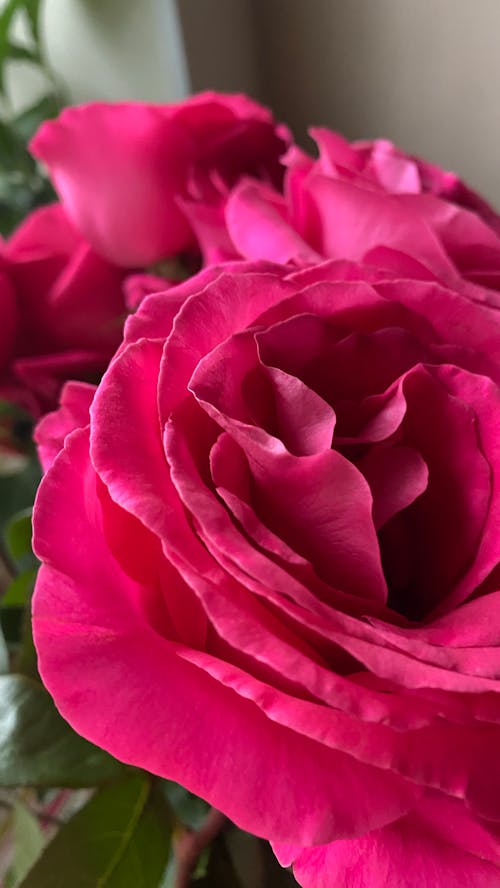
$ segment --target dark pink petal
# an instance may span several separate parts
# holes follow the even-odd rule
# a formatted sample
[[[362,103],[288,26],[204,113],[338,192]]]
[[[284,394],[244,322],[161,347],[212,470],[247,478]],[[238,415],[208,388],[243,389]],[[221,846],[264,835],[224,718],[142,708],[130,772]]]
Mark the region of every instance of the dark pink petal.
[[[7,365],[14,351],[19,317],[15,296],[12,286],[7,276],[2,272],[0,272],[0,371],[3,371]]]
[[[357,834],[399,816],[413,804],[419,792],[398,778],[360,764],[277,724],[245,697],[244,686],[238,694],[224,685],[235,673],[221,662],[160,637],[140,615],[140,588],[121,571],[105,545],[101,530],[95,476],[89,464],[85,430],[72,435],[44,481],[44,503],[37,510],[35,522],[36,552],[48,563],[42,570],[34,603],[34,622],[37,645],[43,653],[39,664],[45,683],[57,699],[61,712],[78,731],[123,760],[180,782],[227,813],[237,824],[256,833],[307,844],[331,840],[334,835]],[[67,513],[68,534],[63,537],[53,531],[62,519],[61,506]],[[300,767],[303,780],[290,784],[288,776]],[[385,799],[378,811],[373,809],[373,796]],[[53,508],[53,496],[60,503],[56,513]]]
[[[266,372],[273,384],[277,426],[281,437],[290,452],[296,455],[306,456],[329,449],[332,444],[336,418],[335,413],[331,406],[298,378],[275,367],[265,367]]]
[[[93,353],[89,351],[78,351],[74,350],[55,354],[42,355],[38,357],[19,358],[14,361],[12,366],[15,377],[36,396],[39,408],[43,412],[52,409],[57,402],[62,386],[67,379],[87,379],[91,380],[99,376],[103,369],[103,360],[102,353]]]
[[[374,284],[375,290],[386,299],[410,310],[413,316],[423,320],[442,343],[452,343],[478,352],[492,376],[500,381],[500,326],[486,306],[482,306],[472,303],[465,295],[436,284],[413,281],[400,280],[396,282],[388,281]]]
[[[156,275],[144,273],[129,275],[125,280],[123,285],[126,308],[130,311],[136,311],[146,296],[153,293],[164,292],[169,285],[175,286],[175,282],[166,280]]]
[[[476,566],[476,553],[489,514],[492,489],[488,450],[484,450],[478,437],[475,400],[470,391],[482,391],[481,383],[494,387],[490,380],[453,368],[417,368],[406,375],[404,389],[408,407],[404,423],[404,442],[420,452],[429,469],[429,479],[426,491],[415,503],[409,514],[413,554],[412,578],[404,595],[410,610],[414,607],[420,615],[439,603],[454,589],[453,599],[457,602],[463,576],[472,562]],[[495,416],[492,406],[495,402],[488,393],[489,412]],[[478,575],[475,571],[473,584],[468,587],[470,591],[477,586]],[[449,377],[454,383],[452,390],[446,383]],[[488,573],[492,562],[488,561]]]
[[[443,609],[455,607],[476,590],[500,561],[500,542],[498,538],[498,528],[500,521],[500,389],[487,377],[462,372],[455,367],[442,367],[434,371],[437,377],[454,396],[473,406],[476,426],[477,446],[487,464],[487,481],[479,460],[470,454],[462,475],[469,478],[468,488],[472,506],[478,514],[484,514],[486,504],[486,513],[477,542],[477,548],[464,574],[447,600],[442,605]]]
[[[415,449],[402,446],[374,447],[358,463],[358,467],[368,481],[373,498],[373,519],[377,530],[394,515],[408,506],[425,491],[428,480],[428,469],[421,455]]]
[[[55,255],[69,255],[80,245],[82,238],[69,219],[67,214],[61,204],[54,203],[48,206],[42,207],[31,212],[9,238],[5,247],[5,254],[9,261],[22,263],[49,258]]]
[[[359,471],[338,453],[331,449],[312,456],[296,457],[286,451],[280,442],[262,430],[233,419],[219,410],[216,382],[204,378],[204,364],[202,360],[191,381],[190,388],[209,415],[238,442],[247,455],[255,484],[254,499],[258,511],[272,531],[282,538],[296,551],[311,562],[319,575],[333,586],[374,600],[385,600],[386,590],[380,563],[378,545],[371,517],[372,499],[368,486]]]
[[[124,338],[125,344],[129,344],[143,337],[151,339],[166,339],[172,331],[173,321],[182,306],[190,297],[200,292],[224,274],[233,273],[275,273],[279,270],[278,266],[263,262],[253,263],[243,263],[239,261],[232,263],[227,263],[211,266],[203,270],[197,275],[186,280],[181,283],[153,293],[140,306],[137,312],[128,318],[124,331]]]
[[[265,270],[260,274],[251,266],[245,275],[229,269],[197,294],[197,298],[186,301],[176,317],[172,331],[165,345],[163,360],[166,373],[161,372],[159,382],[159,402],[162,419],[166,421],[173,410],[185,397],[189,380],[200,359],[231,334],[253,324],[262,313],[282,300],[293,291],[293,287],[274,274],[265,274]],[[212,274],[209,268],[205,274]]]
[[[204,265],[216,264],[231,260],[238,259],[239,254],[232,241],[227,227],[225,215],[225,204],[224,200],[214,203],[190,200],[183,200],[180,204],[195,234],[203,259]]]
[[[75,252],[53,285],[45,309],[43,321],[51,336],[65,348],[77,348],[102,349],[106,357],[110,356],[120,342],[125,315],[125,309],[122,291],[122,273],[94,252],[88,245],[82,244]]]
[[[203,358],[203,381],[208,384],[214,383],[218,388],[218,406],[232,418],[263,428],[279,437],[289,451],[298,455],[312,454],[331,447],[335,420],[334,411],[325,401],[299,379],[275,367],[270,367],[261,363],[255,334],[251,330],[231,337]]]

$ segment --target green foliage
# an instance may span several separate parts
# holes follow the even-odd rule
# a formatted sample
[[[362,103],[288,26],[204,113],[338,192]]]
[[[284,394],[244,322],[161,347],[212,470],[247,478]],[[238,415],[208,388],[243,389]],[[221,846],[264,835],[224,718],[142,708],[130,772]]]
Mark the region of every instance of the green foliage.
[[[0,607],[3,609],[22,609],[29,604],[36,577],[37,570],[33,568],[24,570],[14,577],[8,586],[4,595],[1,600]]]
[[[49,695],[39,683],[23,675],[0,675],[0,786],[7,787],[25,786],[48,787],[92,787],[118,778],[123,772],[124,766],[76,734],[59,715]]]
[[[5,549],[9,557],[16,566],[21,570],[26,570],[33,569],[36,563],[32,552],[31,539],[32,535],[31,508],[26,508],[10,517],[5,527],[4,533]]]
[[[66,824],[62,827],[21,884],[20,888],[82,888],[155,888],[160,885],[168,859],[172,824],[169,811],[161,796],[157,795],[148,777],[137,772],[121,782],[101,790]]]
[[[193,830],[199,829],[209,810],[209,805],[203,800],[191,793],[183,787],[171,781],[161,780],[159,786],[169,804],[173,809],[179,821],[187,827]]]
[[[36,577],[38,563],[32,551],[31,540],[32,531],[31,524],[31,507],[16,513],[5,522],[1,542],[1,551],[4,563],[13,575],[4,589],[0,602],[0,624],[3,635],[14,655],[13,665],[16,671],[31,677],[38,677],[35,651],[31,632],[30,603]],[[16,495],[22,492],[22,472],[17,475],[8,479],[8,486]],[[0,482],[0,494],[7,480],[3,478]],[[20,483],[19,489],[15,481],[16,477]],[[38,479],[39,471],[37,466],[36,476]]]
[[[293,888],[297,888],[297,884],[291,873],[281,867],[277,861],[268,843],[230,825],[216,840],[212,846],[206,876],[196,884],[196,888]]]
[[[17,888],[40,855],[45,843],[43,834],[37,818],[21,801],[14,801],[11,818],[14,841],[14,848],[13,859],[7,875],[5,888]]]
[[[40,0],[8,0],[0,16],[0,91],[5,93],[4,73],[5,65],[9,58],[21,58],[26,59],[38,65],[42,64],[39,46],[39,22]],[[33,42],[33,47],[20,47],[12,41],[11,36],[12,25],[19,12],[24,12],[27,17]]]
[[[5,528],[10,521],[12,516],[23,510],[30,509],[33,503],[35,494],[41,477],[41,472],[39,464],[35,458],[28,459],[23,469],[14,475],[0,476],[0,529],[3,535]]]
[[[0,676],[8,672],[10,664],[9,657],[8,649],[4,635],[0,629]]]
[[[26,63],[38,67],[47,83],[48,92],[31,107],[16,115],[5,110],[0,117],[0,233],[7,236],[31,210],[54,199],[54,192],[47,178],[27,150],[27,142],[43,121],[58,114],[61,104],[58,86],[46,61],[40,39],[40,26],[41,0],[8,0],[0,15],[0,94],[5,108],[9,109],[9,98],[6,83],[6,70],[12,61]],[[13,35],[13,29],[20,15],[28,25],[29,43],[20,43]]]

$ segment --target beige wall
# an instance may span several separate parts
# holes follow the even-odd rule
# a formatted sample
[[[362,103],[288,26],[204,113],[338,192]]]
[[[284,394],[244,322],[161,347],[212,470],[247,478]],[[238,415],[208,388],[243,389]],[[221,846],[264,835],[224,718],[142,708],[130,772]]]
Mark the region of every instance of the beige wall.
[[[166,102],[181,97],[190,87],[245,90],[273,106],[277,115],[291,123],[298,138],[304,141],[306,125],[324,123],[341,130],[351,137],[384,136],[461,174],[500,205],[500,0],[136,0],[44,0],[47,41],[51,62],[69,86],[73,100],[132,98]],[[40,88],[30,72],[13,65],[11,81],[16,99]],[[186,47],[188,76],[183,54],[182,39]]]
[[[447,167],[458,171],[500,204],[500,0],[256,0],[260,38],[260,61],[267,99],[281,116],[290,120],[299,136],[310,123],[327,123],[353,137],[384,136]]]
[[[179,99],[188,92],[189,85],[175,0],[42,0],[42,21],[45,49],[52,67],[65,87],[72,101],[137,99],[148,101],[171,101]],[[7,81],[10,100],[17,110],[34,101],[47,87],[39,71],[23,62],[13,62],[8,64]],[[25,39],[26,29],[20,16],[15,22],[17,40]],[[0,0],[0,9],[6,4],[6,0]]]
[[[179,0],[193,84],[196,89],[212,86],[230,89],[247,88],[273,106],[277,114],[291,123],[298,138],[304,140],[307,125],[322,123],[339,129],[352,138],[380,136],[391,138],[407,148],[458,172],[500,204],[500,0]],[[253,51],[253,68],[248,52]]]
[[[259,61],[259,36],[256,27],[256,0],[177,0],[189,75],[193,90],[212,89],[231,91],[245,91],[256,97],[260,95],[262,77]]]
[[[44,19],[48,54],[53,66],[67,84],[74,101],[131,99],[155,101],[173,101],[186,93],[188,85],[175,0],[43,0]]]

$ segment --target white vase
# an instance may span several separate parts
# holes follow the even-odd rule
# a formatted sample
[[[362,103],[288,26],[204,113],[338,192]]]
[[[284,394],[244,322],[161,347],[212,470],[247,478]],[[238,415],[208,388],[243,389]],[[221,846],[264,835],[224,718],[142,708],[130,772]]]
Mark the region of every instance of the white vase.
[[[44,0],[42,7],[43,40],[47,57],[52,69],[65,89],[72,103],[96,100],[135,100],[166,102],[178,100],[187,94],[189,86],[182,39],[175,0],[141,0],[137,3],[126,0]],[[39,72],[24,63],[9,63],[8,84],[12,105],[17,109],[27,106],[43,93],[46,86]],[[15,33],[22,37],[23,27],[20,21]]]

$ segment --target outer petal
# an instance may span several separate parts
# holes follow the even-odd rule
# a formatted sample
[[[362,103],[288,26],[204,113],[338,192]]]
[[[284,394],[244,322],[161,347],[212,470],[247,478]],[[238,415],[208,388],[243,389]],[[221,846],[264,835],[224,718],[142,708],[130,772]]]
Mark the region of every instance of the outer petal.
[[[250,260],[264,259],[283,263],[294,261],[298,263],[317,262],[321,257],[295,230],[287,219],[286,204],[279,194],[257,183],[243,182],[232,191],[226,207],[225,216],[230,237],[242,256]]]
[[[340,841],[321,847],[306,849],[275,846],[275,852],[284,866],[294,862],[294,874],[302,888],[383,888],[395,886],[402,888],[460,888],[466,883],[478,888],[496,888],[500,882],[500,850],[498,841],[484,827],[472,819],[460,804],[442,797],[429,795],[415,810],[400,820],[356,840]]]
[[[96,386],[80,382],[67,382],[63,388],[60,399],[60,406],[58,410],[47,414],[41,419],[34,431],[34,439],[38,448],[38,453],[44,472],[48,471],[58,453],[62,450],[66,436],[76,429],[85,427],[89,421],[89,412],[91,403],[96,390]]]
[[[107,547],[102,533],[100,504],[95,496],[97,478],[88,460],[88,431],[75,431],[43,481],[35,516],[35,547],[44,562],[33,605],[35,640],[40,651],[40,670],[64,717],[82,734],[112,752],[116,757],[181,783],[227,813],[239,825],[258,834],[308,844],[328,841],[336,834],[364,831],[375,816],[369,804],[362,812],[350,803],[361,790],[367,797],[390,787],[391,798],[374,819],[384,822],[401,815],[416,800],[414,787],[369,767],[365,767],[269,720],[260,709],[221,681],[190,661],[189,650],[160,636],[144,618],[141,588],[123,573]],[[343,817],[342,795],[351,813]],[[62,520],[68,531],[63,540],[59,528]],[[344,793],[340,794],[339,773],[343,774]],[[290,774],[301,773],[300,781],[290,781]]]
[[[192,140],[185,130],[173,122],[164,110],[157,107],[137,104],[122,104],[110,105],[95,103],[65,110],[57,120],[44,123],[31,143],[32,152],[48,166],[55,185],[73,221],[97,251],[119,265],[128,266],[147,265],[187,248],[193,239],[188,225],[174,198],[183,192],[189,159],[193,152]]]

